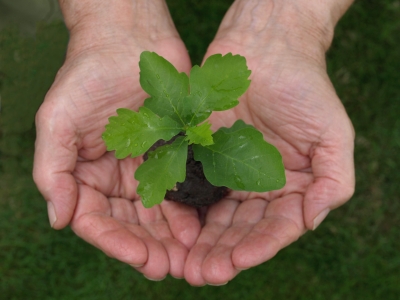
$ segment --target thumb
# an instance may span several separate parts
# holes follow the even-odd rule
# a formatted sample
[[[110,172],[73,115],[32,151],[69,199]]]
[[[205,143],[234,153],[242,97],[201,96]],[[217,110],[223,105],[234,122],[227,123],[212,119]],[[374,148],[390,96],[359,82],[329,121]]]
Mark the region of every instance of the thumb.
[[[37,134],[35,146],[34,164],[33,171],[33,178],[39,190],[47,202],[50,225],[56,229],[60,229],[68,225],[71,219],[76,205],[77,197],[77,185],[75,179],[71,174],[75,167],[77,156],[77,149],[76,144],[77,136],[73,128],[72,124],[63,120],[63,113],[51,106],[51,102],[45,102],[39,110],[36,116],[36,126]]]
[[[307,189],[304,201],[304,215],[306,227],[311,230],[315,230],[325,218],[330,211],[340,206],[350,199],[354,192],[355,186],[355,180],[353,154],[353,144],[349,142],[347,146],[343,145],[338,147],[317,147],[312,158],[312,167],[315,178],[313,183]]]

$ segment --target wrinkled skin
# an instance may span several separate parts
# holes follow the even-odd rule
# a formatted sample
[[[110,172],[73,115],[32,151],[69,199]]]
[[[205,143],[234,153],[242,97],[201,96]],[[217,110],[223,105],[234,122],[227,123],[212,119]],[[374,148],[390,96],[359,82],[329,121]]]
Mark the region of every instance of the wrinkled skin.
[[[267,52],[260,57],[250,51],[243,45],[234,44],[230,41],[220,40],[210,46],[208,54],[232,52],[244,55],[252,72],[252,83],[239,105],[230,111],[214,113],[211,121],[215,128],[222,126],[231,126],[235,120],[242,119],[247,123],[252,124],[264,134],[264,138],[278,148],[282,155],[286,171],[287,183],[283,189],[263,194],[238,192],[230,195],[228,199],[210,208],[207,214],[206,223],[195,246],[191,250],[185,268],[185,278],[194,285],[202,285],[206,283],[222,284],[231,279],[241,270],[257,265],[271,258],[281,249],[296,240],[308,229],[315,229],[330,210],[341,205],[351,197],[354,189],[353,156],[353,143],[354,135],[352,126],[329,80],[323,67],[310,58],[304,57],[298,53],[283,53],[279,50],[279,55]]]
[[[323,51],[315,50],[316,56],[294,49],[279,36],[267,34],[262,38],[233,39],[241,34],[225,20],[216,39],[210,46],[206,55],[229,52],[244,55],[252,72],[250,88],[240,100],[240,104],[230,111],[214,113],[211,117],[214,130],[222,126],[231,126],[238,117],[260,129],[267,141],[275,145],[282,152],[288,182],[282,190],[265,193],[234,192],[206,211],[203,227],[198,212],[193,208],[168,201],[150,209],[144,209],[135,191],[137,184],[132,175],[141,162],[140,158],[119,160],[106,150],[101,135],[109,116],[114,115],[117,108],[125,107],[137,110],[146,96],[139,86],[138,63],[140,53],[144,50],[155,51],[173,63],[179,71],[189,72],[191,65],[186,50],[175,32],[159,40],[131,35],[115,38],[103,46],[74,51],[74,39],[70,43],[69,54],[37,115],[37,138],[35,156],[34,179],[48,203],[50,221],[53,228],[60,229],[70,224],[75,233],[110,256],[131,265],[151,280],[162,280],[168,273],[177,278],[184,277],[190,284],[200,286],[206,284],[221,285],[235,277],[240,271],[257,265],[270,259],[280,250],[296,240],[309,229],[315,229],[331,209],[338,207],[350,198],[354,189],[353,145],[354,133],[350,122],[326,74]]]
[[[35,156],[34,178],[40,190],[48,202],[50,217],[52,208],[56,211],[57,221],[50,220],[54,228],[59,229],[70,224],[75,233],[110,256],[134,266],[146,276],[153,279],[161,279],[169,273],[176,277],[183,277],[183,266],[189,249],[193,246],[200,230],[197,212],[182,205],[176,205],[167,202],[151,209],[144,209],[136,193],[137,182],[133,178],[134,172],[143,159],[133,159],[117,160],[112,152],[107,152],[101,136],[109,116],[116,115],[116,108],[125,107],[136,110],[142,105],[146,95],[139,85],[139,73],[138,64],[140,53],[145,50],[155,51],[169,60],[181,71],[189,71],[191,67],[190,61],[182,42],[175,35],[156,42],[140,40],[140,45],[135,37],[123,37],[123,42],[114,41],[105,48],[87,49],[67,58],[37,115],[37,136]]]
[[[282,154],[287,176],[286,186],[280,190],[262,194],[256,193],[235,192],[208,210],[203,228],[196,243],[189,253],[184,272],[186,280],[193,285],[213,284],[218,285],[224,284],[236,276],[240,271],[262,263],[273,257],[278,251],[296,240],[309,229],[314,230],[332,209],[336,208],[348,200],[354,192],[354,170],[353,157],[354,129],[326,73],[325,52],[331,41],[324,40],[327,32],[321,32],[321,37],[318,41],[319,32],[306,30],[300,26],[289,28],[293,33],[291,38],[280,22],[287,25],[284,13],[272,14],[278,5],[264,5],[258,8],[245,1],[236,1],[225,16],[215,40],[210,46],[206,55],[231,52],[245,56],[248,66],[252,71],[250,87],[236,108],[212,114],[211,121],[214,130],[222,126],[231,126],[237,118],[252,124],[263,133],[266,140],[276,146]],[[304,7],[295,5],[281,11],[292,9],[292,20],[301,15]],[[265,13],[270,8],[271,16],[268,20],[256,18],[262,7]]]

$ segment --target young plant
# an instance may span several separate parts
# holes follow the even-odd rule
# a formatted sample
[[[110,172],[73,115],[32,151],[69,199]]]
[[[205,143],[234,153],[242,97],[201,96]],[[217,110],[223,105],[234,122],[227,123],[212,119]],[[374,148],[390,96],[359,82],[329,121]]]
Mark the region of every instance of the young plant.
[[[262,134],[252,126],[238,119],[231,128],[222,127],[214,133],[210,129],[211,125],[207,119],[213,111],[222,111],[232,108],[238,104],[238,99],[247,89],[250,83],[249,76],[251,72],[247,67],[245,58],[239,55],[228,54],[224,56],[217,54],[209,57],[202,67],[194,66],[191,70],[189,78],[185,73],[179,73],[174,66],[162,57],[153,52],[144,51],[140,57],[140,85],[150,95],[138,112],[123,108],[117,110],[117,116],[111,116],[102,136],[108,151],[115,150],[115,156],[120,159],[140,156],[147,152],[153,144],[159,140],[168,141],[175,137],[174,141],[164,145],[149,153],[148,158],[135,172],[135,179],[139,181],[137,192],[141,197],[143,205],[148,208],[162,202],[167,191],[173,189],[177,182],[184,182],[186,175],[186,165],[189,145],[192,145],[195,160],[201,162],[205,177],[213,186],[224,186],[234,190],[262,192],[283,188],[286,180],[281,155],[275,147],[265,141]]]

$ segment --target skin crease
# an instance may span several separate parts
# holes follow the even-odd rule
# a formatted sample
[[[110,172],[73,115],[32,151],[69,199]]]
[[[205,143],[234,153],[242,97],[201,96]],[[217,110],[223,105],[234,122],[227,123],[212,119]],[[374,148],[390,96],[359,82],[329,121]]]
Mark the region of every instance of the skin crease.
[[[162,280],[168,273],[177,278],[184,277],[190,284],[198,286],[206,284],[221,285],[235,277],[240,271],[260,264],[271,258],[280,250],[296,240],[309,229],[314,229],[331,210],[341,205],[350,198],[354,190],[353,144],[354,132],[351,123],[326,74],[324,54],[331,42],[333,26],[351,2],[343,0],[341,6],[336,3],[332,13],[316,18],[318,10],[311,6],[309,15],[293,1],[276,1],[236,1],[225,16],[215,39],[208,49],[206,57],[215,53],[231,53],[244,55],[252,72],[250,88],[240,100],[240,104],[232,110],[213,113],[211,120],[214,131],[221,126],[231,126],[238,117],[259,129],[267,141],[275,145],[281,151],[286,169],[287,183],[283,189],[267,193],[234,192],[206,212],[202,227],[196,210],[177,203],[167,201],[150,209],[144,209],[135,191],[138,183],[132,177],[142,159],[117,160],[112,153],[106,151],[101,135],[110,115],[114,115],[117,108],[124,107],[137,110],[146,97],[139,84],[138,63],[140,53],[145,50],[154,51],[168,60],[180,71],[188,73],[191,65],[187,52],[174,27],[164,1],[120,1],[116,7],[109,7],[105,16],[102,8],[88,1],[60,1],[71,36],[66,59],[45,99],[36,117],[37,135],[34,165],[34,180],[48,203],[50,221],[53,228],[60,229],[69,224],[76,234],[108,255],[131,265],[151,280]],[[114,15],[122,16],[119,22],[111,22]],[[135,14],[125,16],[133,4]],[[78,15],[86,9],[93,14]],[[74,10],[74,5],[81,5],[78,10]],[[118,8],[125,13],[118,15]],[[264,10],[263,19],[258,15]]]
[[[291,41],[268,29],[269,24],[250,23],[249,27],[261,28],[254,37],[249,36],[255,31],[245,27],[236,27],[236,23],[245,9],[236,1],[237,11],[227,14],[214,41],[210,46],[206,55],[231,52],[245,56],[249,67],[252,71],[250,88],[240,100],[240,104],[229,111],[214,113],[210,120],[215,129],[224,126],[230,127],[236,119],[242,119],[246,122],[252,124],[264,134],[264,138],[278,148],[282,154],[287,176],[287,184],[282,190],[263,194],[237,192],[221,203],[209,209],[204,227],[196,244],[191,250],[185,266],[185,278],[193,285],[203,285],[207,283],[223,284],[230,280],[242,270],[259,264],[271,258],[282,248],[297,240],[308,229],[313,229],[321,219],[317,217],[320,212],[324,218],[328,211],[341,205],[349,199],[354,191],[353,148],[354,133],[351,123],[326,74],[323,45],[316,44],[316,48],[299,48],[304,41]],[[230,216],[225,212],[231,210]],[[251,209],[254,213],[248,214]],[[310,33],[310,39],[314,38]]]

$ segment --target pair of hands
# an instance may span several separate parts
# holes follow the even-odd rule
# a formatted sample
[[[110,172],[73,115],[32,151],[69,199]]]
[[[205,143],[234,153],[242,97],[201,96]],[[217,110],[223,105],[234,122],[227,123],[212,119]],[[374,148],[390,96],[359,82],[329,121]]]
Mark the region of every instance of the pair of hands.
[[[95,46],[81,47],[85,34],[79,31],[71,36],[67,58],[37,115],[37,136],[34,167],[34,179],[48,203],[49,219],[53,228],[60,229],[69,224],[77,235],[100,249],[109,256],[131,265],[149,279],[162,280],[168,273],[177,278],[185,278],[190,284],[199,286],[206,284],[221,285],[235,277],[240,271],[260,264],[271,258],[280,250],[296,240],[309,229],[315,229],[331,210],[341,205],[351,197],[354,187],[353,144],[354,134],[351,123],[326,74],[323,49],[315,41],[314,46],[303,49],[279,32],[266,28],[254,31],[245,30],[237,24],[238,7],[233,5],[223,21],[215,39],[209,47],[206,55],[231,52],[245,56],[249,67],[252,71],[250,88],[240,100],[240,104],[232,110],[214,113],[210,118],[215,130],[222,126],[231,126],[238,118],[253,125],[263,133],[266,140],[276,146],[282,154],[288,183],[282,190],[265,193],[232,192],[227,198],[208,208],[202,221],[196,209],[168,201],[150,209],[144,209],[136,192],[137,183],[132,176],[141,162],[141,158],[117,160],[112,153],[107,152],[101,136],[109,116],[114,115],[117,108],[124,107],[137,110],[146,97],[139,84],[138,64],[140,53],[145,50],[154,51],[173,63],[179,71],[189,73],[191,66],[187,51],[174,28],[165,29],[168,33],[157,40],[146,34],[128,33],[112,37]]]

